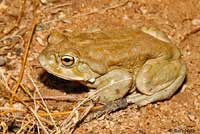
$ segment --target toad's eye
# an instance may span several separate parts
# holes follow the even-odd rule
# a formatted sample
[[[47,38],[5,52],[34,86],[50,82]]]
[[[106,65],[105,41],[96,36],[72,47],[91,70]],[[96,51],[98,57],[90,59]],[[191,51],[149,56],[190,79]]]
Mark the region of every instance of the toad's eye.
[[[75,62],[75,61],[74,57],[73,57],[69,55],[65,55],[61,57],[61,62],[65,67],[69,67],[73,65]]]

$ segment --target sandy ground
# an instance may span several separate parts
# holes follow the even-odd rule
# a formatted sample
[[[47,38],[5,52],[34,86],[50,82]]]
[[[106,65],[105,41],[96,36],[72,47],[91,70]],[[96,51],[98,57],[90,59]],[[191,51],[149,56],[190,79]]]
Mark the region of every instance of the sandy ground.
[[[15,79],[17,79],[22,68],[21,63],[25,49],[30,38],[34,20],[33,21],[34,1],[27,1],[23,5],[23,0],[19,1],[15,0],[0,0],[0,69],[1,73],[0,94],[0,132],[22,132],[37,133],[39,127],[39,131],[44,131],[41,126],[36,117],[29,109],[34,109],[34,111],[41,112],[45,112],[40,97],[38,100],[37,88],[44,98],[50,112],[59,112],[59,114],[53,116],[54,120],[58,124],[68,117],[60,112],[71,111],[79,99],[83,99],[87,94],[81,86],[73,83],[66,82],[46,73],[41,67],[38,62],[38,55],[47,44],[46,41],[48,34],[54,31],[89,31],[109,29],[132,28],[140,26],[153,26],[158,28],[165,32],[178,46],[181,50],[188,69],[187,77],[184,84],[178,93],[169,100],[148,105],[141,108],[137,108],[132,104],[126,109],[104,116],[97,120],[94,120],[88,123],[83,123],[76,129],[74,133],[79,134],[89,133],[112,134],[130,134],[134,133],[143,134],[172,134],[170,133],[196,134],[200,133],[200,37],[200,0],[194,0],[121,0],[74,0],[70,1],[58,0],[44,0],[38,1],[36,9],[37,24],[30,47],[28,58],[22,83],[25,88],[19,88],[16,95],[19,97],[12,97],[11,92],[16,83]],[[40,119],[49,132],[55,130],[50,119],[41,115]],[[25,106],[20,103],[20,100],[26,104]],[[28,94],[33,95],[33,100]],[[72,102],[66,101],[71,100]]]

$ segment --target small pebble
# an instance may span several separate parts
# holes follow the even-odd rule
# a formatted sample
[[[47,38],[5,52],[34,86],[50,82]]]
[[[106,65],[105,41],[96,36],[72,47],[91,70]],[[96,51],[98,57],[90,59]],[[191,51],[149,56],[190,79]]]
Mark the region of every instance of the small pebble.
[[[188,112],[188,116],[191,121],[195,122],[197,118],[196,117],[192,112]]]
[[[192,22],[193,25],[200,26],[200,19],[193,19]]]
[[[129,20],[129,17],[126,15],[125,15],[121,18],[124,20]]]
[[[1,56],[0,57],[0,66],[4,66],[5,65],[7,61],[5,57]]]
[[[37,42],[42,46],[45,46],[45,44],[42,39],[41,37],[36,37]]]
[[[147,7],[141,7],[140,10],[142,13],[143,14],[145,14],[149,11],[145,8]]]
[[[133,6],[133,2],[128,2],[127,6],[129,7],[127,8],[132,8]]]
[[[24,110],[25,108],[23,104],[19,103],[15,103],[14,105],[13,103],[13,107],[20,110]]]
[[[47,4],[49,2],[46,0],[40,0],[42,4]]]

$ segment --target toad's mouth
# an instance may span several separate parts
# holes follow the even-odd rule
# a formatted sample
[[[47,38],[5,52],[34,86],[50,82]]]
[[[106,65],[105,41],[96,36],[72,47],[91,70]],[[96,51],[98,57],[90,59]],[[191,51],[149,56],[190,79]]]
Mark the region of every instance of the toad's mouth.
[[[54,62],[52,66],[52,61],[48,61],[46,57],[44,55],[40,55],[39,58],[39,62],[44,69],[49,73],[56,76],[66,80],[77,81],[84,81],[84,77],[83,76],[79,74],[78,76],[77,73],[74,69],[63,68],[58,65],[57,64],[56,66]]]

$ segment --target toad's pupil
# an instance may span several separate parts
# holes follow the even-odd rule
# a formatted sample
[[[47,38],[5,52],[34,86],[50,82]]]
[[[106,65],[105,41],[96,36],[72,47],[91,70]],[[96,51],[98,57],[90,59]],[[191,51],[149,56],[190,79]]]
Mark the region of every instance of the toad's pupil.
[[[71,62],[72,60],[73,59],[65,58],[61,60],[63,60],[63,61],[67,62]]]

